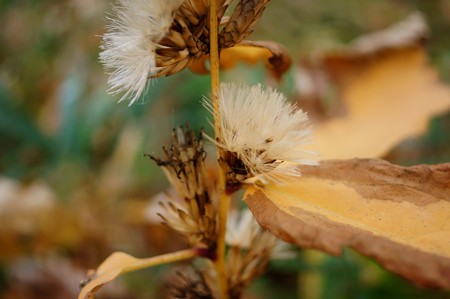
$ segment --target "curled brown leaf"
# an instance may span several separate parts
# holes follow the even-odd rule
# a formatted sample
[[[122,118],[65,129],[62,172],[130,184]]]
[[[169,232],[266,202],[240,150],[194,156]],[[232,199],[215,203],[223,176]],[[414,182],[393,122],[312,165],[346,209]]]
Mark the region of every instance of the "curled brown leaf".
[[[324,161],[320,167],[303,167],[303,176],[283,186],[268,185],[261,189],[254,187],[249,188],[245,196],[245,200],[260,224],[282,239],[306,248],[315,248],[331,254],[339,254],[346,245],[367,256],[372,257],[389,270],[422,285],[444,288],[450,288],[450,163],[437,165],[422,165],[411,167],[404,167],[393,165],[381,160],[359,159],[338,161]]]
[[[290,68],[292,61],[285,47],[275,42],[269,41],[248,41],[246,40],[232,47],[221,50],[220,59],[220,66],[222,70],[226,70],[234,68],[237,63],[242,62],[253,65],[259,62],[264,62],[265,65],[272,77],[279,81],[282,77]],[[209,72],[205,64],[208,60],[209,56],[205,55],[191,64],[190,68],[194,73],[203,74],[208,74]]]
[[[353,41],[348,48],[317,55],[310,59],[304,60],[298,68],[297,77],[301,96],[300,105],[306,102],[313,111],[306,109],[313,117],[315,132],[315,144],[313,150],[319,152],[324,159],[376,158],[385,156],[395,145],[407,138],[414,137],[425,132],[430,118],[446,111],[450,108],[450,89],[440,80],[437,72],[429,63],[423,41],[427,39],[428,27],[423,17],[416,13],[386,29],[363,36]],[[330,102],[330,93],[336,96]]]
[[[103,286],[113,280],[123,272],[126,268],[126,267],[135,263],[139,260],[131,256],[122,252],[115,252],[106,259],[98,268],[96,272],[92,273],[85,281],[81,283],[82,288],[80,293],[77,299],[89,299],[93,298],[93,294],[97,291]]]
[[[122,252],[115,252],[108,257],[98,268],[96,271],[89,271],[91,272],[87,279],[81,283],[81,290],[78,299],[92,299],[95,293],[102,287],[113,280],[121,274],[142,269],[151,267],[156,265],[168,263],[181,260],[189,259],[200,255],[203,251],[200,249],[193,248],[158,256],[147,258],[137,258]]]

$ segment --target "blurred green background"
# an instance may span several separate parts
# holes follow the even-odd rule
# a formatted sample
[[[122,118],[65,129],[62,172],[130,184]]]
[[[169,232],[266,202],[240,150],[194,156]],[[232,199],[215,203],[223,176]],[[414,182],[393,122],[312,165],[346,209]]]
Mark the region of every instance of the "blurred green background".
[[[74,298],[78,292],[78,283],[88,268],[94,268],[114,250],[123,250],[138,256],[149,256],[183,247],[183,240],[173,238],[173,233],[147,221],[139,212],[145,208],[150,198],[168,186],[161,171],[142,154],[149,152],[160,153],[160,148],[169,141],[171,128],[187,121],[193,128],[210,130],[206,113],[199,102],[209,91],[209,77],[191,74],[188,69],[171,77],[155,80],[146,95],[132,107],[107,94],[106,76],[97,60],[101,38],[111,2],[103,0],[0,0],[0,7],[0,186],[0,298]],[[425,14],[431,30],[431,36],[427,46],[431,62],[439,71],[443,81],[450,84],[450,1],[390,0],[367,1],[347,0],[277,0],[270,4],[251,38],[273,40],[286,45],[295,62],[313,53],[342,47],[359,35],[385,27],[417,10]],[[295,262],[273,263],[267,274],[256,282],[249,291],[249,298],[450,298],[448,293],[418,288],[383,270],[374,263],[349,250],[341,258],[330,257],[305,249]],[[450,161],[450,114],[432,119],[429,130],[424,136],[406,141],[387,157],[393,162],[406,165]],[[168,269],[162,267],[127,276],[99,298],[161,298]],[[266,74],[262,65],[251,67],[241,65],[235,70],[222,74],[225,81],[245,79],[248,83],[265,81]],[[282,83],[281,89],[292,98],[295,94],[294,67]]]

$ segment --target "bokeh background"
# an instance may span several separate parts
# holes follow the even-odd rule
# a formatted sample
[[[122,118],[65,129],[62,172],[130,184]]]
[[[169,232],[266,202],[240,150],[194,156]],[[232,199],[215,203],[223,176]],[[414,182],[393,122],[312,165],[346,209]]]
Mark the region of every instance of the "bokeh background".
[[[100,42],[111,0],[0,0],[0,205],[0,298],[75,298],[78,292],[78,284],[88,268],[94,268],[113,251],[120,250],[143,257],[183,248],[184,242],[170,231],[152,222],[146,212],[151,198],[166,188],[167,183],[161,171],[143,153],[160,153],[160,148],[169,141],[172,128],[187,121],[192,128],[210,130],[206,113],[199,102],[209,91],[209,77],[192,74],[187,70],[170,77],[155,80],[144,97],[131,107],[125,102],[117,103],[119,98],[107,94],[106,76],[97,60]],[[279,87],[293,100],[297,100],[296,72],[295,63],[315,53],[343,47],[357,36],[388,26],[414,11],[422,11],[430,27],[431,35],[426,47],[431,61],[445,83],[450,84],[450,2],[446,0],[385,0],[371,1],[343,0],[277,0],[270,4],[251,38],[255,40],[273,40],[285,45],[293,57],[294,65]],[[340,257],[330,257],[314,251],[297,249],[300,258],[287,262],[274,262],[266,275],[255,282],[247,294],[248,298],[450,298],[450,293],[419,288],[385,271],[372,261],[348,250]],[[425,135],[404,141],[386,157],[391,162],[407,165],[450,161],[450,113],[433,118]],[[128,275],[100,293],[99,298],[162,298],[165,291],[164,285],[173,271],[168,267],[159,267]],[[267,76],[262,63],[255,66],[239,65],[236,69],[222,74],[224,81],[266,82]]]

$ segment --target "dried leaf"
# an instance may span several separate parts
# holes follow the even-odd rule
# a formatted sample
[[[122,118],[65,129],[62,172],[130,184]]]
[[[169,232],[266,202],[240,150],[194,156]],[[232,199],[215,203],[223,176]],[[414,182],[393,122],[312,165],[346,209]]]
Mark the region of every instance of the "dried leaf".
[[[114,279],[122,273],[128,267],[137,263],[140,260],[122,252],[115,252],[108,257],[98,268],[94,275],[88,278],[88,281],[86,285],[84,285],[77,299],[88,299],[93,298],[93,294],[104,285],[108,283]]]
[[[362,65],[349,67],[341,65],[336,73],[341,79],[340,91],[346,108],[345,116],[332,119],[316,126],[315,131],[317,143],[315,149],[321,154],[323,159],[344,159],[356,157],[379,157],[384,155],[394,146],[405,139],[425,132],[429,119],[433,116],[444,112],[450,108],[450,89],[438,81],[437,72],[428,65],[425,52],[420,46],[407,49],[389,52],[373,61],[366,61]]]
[[[306,248],[315,248],[331,254],[339,254],[344,246],[348,246],[367,256],[372,257],[389,270],[399,274],[419,284],[450,289],[450,163],[437,165],[422,165],[411,167],[404,167],[393,165],[381,160],[364,160],[355,159],[343,161],[324,161],[320,167],[302,167],[303,176],[283,186],[267,185],[262,189],[253,186],[246,191],[245,200],[260,224],[282,239]]]
[[[282,76],[291,66],[291,59],[286,49],[281,45],[277,43],[269,41],[258,41],[254,42],[250,41],[244,41],[230,48],[222,49],[220,55],[220,66],[222,70],[233,69],[238,62],[244,62],[248,64],[253,65],[263,60],[271,75],[277,80],[281,80]],[[190,68],[194,73],[203,74],[208,74],[209,72],[205,65],[210,56],[206,55],[191,64]]]
[[[431,117],[450,109],[450,89],[439,81],[437,71],[429,65],[426,53],[421,42],[427,38],[428,29],[422,16],[416,13],[387,29],[361,37],[352,42],[350,47],[342,51],[329,53],[304,62],[298,73],[300,87],[306,99],[327,97],[330,90],[329,84],[337,89],[342,105],[333,104],[331,111],[335,117],[315,125],[316,144],[313,149],[321,154],[322,159],[374,158],[383,156],[393,147],[405,139],[425,132],[428,122]]]
[[[365,66],[367,61],[375,60],[395,49],[400,50],[419,45],[428,38],[429,30],[424,16],[420,12],[415,12],[404,19],[384,29],[358,37],[349,43],[348,47],[341,50],[315,55],[311,58],[302,60],[297,70],[297,83],[302,101],[302,107],[305,100],[318,99],[326,97],[331,85],[335,83],[339,86],[345,81],[342,77],[346,78],[349,73],[356,72],[361,65]],[[325,114],[322,107],[319,112]]]
[[[89,276],[86,282],[82,282],[82,289],[77,299],[89,299],[93,298],[93,294],[104,285],[111,281],[121,274],[162,264],[189,259],[201,255],[205,256],[208,252],[207,250],[199,248],[192,248],[153,257],[138,259],[122,252],[116,252],[110,255],[99,267],[96,272]]]
[[[370,55],[377,54],[377,52],[384,51],[388,49],[400,49],[417,44],[428,38],[429,33],[429,29],[424,16],[422,13],[416,11],[412,13],[405,18],[384,29],[358,37],[350,43],[350,47],[346,55],[356,56],[359,55]]]

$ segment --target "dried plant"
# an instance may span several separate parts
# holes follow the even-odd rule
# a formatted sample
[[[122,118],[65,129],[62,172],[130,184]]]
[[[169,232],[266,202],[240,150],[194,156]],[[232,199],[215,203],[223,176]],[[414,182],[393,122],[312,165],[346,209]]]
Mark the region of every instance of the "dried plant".
[[[159,214],[164,224],[186,237],[193,250],[168,255],[168,260],[191,258],[192,254],[205,257],[211,260],[203,270],[196,270],[190,275],[178,274],[178,284],[173,285],[173,295],[177,298],[238,298],[246,286],[256,277],[264,272],[277,239],[260,229],[247,211],[240,221],[230,222],[226,237],[229,194],[243,184],[260,183],[283,180],[283,176],[298,175],[298,164],[316,164],[304,158],[307,153],[298,147],[307,142],[311,133],[306,113],[287,103],[285,97],[275,90],[258,85],[250,87],[246,86],[224,85],[219,89],[219,51],[239,44],[250,45],[245,39],[250,34],[269,1],[265,0],[239,0],[230,16],[224,15],[233,1],[223,0],[173,0],[166,2],[159,0],[119,0],[109,18],[110,23],[104,36],[100,60],[110,72],[109,84],[111,93],[123,93],[121,100],[129,99],[132,104],[143,94],[149,79],[174,74],[195,63],[203,64],[205,56],[211,58],[212,98],[203,103],[214,117],[215,137],[207,137],[217,145],[219,156],[218,175],[208,175],[201,132],[198,136],[187,126],[173,129],[171,146],[163,148],[164,157],[160,158],[148,154],[163,170],[174,190],[159,202],[162,209]],[[117,263],[116,256],[107,261],[85,285],[81,297],[92,294],[99,280],[104,283],[99,273],[113,261]],[[146,262],[142,261],[130,268],[145,266]],[[130,269],[126,265],[113,276]],[[274,53],[272,46],[268,46],[269,52]]]
[[[294,257],[279,239],[270,233],[265,231],[258,225],[250,211],[247,209],[241,212],[231,211],[227,227],[226,242],[229,247],[227,258],[227,275],[230,298],[239,298],[245,288],[257,277],[263,274],[271,258],[272,259],[289,258]]]
[[[201,271],[196,269],[191,269],[181,269],[176,272],[176,276],[174,277],[172,282],[168,284],[169,289],[171,294],[174,298],[187,299],[213,299],[215,298],[211,289],[215,287],[208,285],[207,279],[205,278],[206,274],[205,271]]]
[[[173,142],[169,149],[164,148],[165,158],[161,159],[149,155],[164,171],[169,181],[175,190],[175,195],[168,194],[168,200],[159,202],[165,212],[158,214],[168,226],[181,233],[187,237],[191,245],[198,246],[204,245],[209,248],[213,248],[216,243],[216,233],[217,213],[216,209],[217,197],[216,182],[209,177],[207,172],[205,163],[206,153],[203,148],[202,134],[197,140],[193,131],[187,127],[179,127],[173,131],[172,138]]]
[[[206,263],[179,274],[170,287],[175,298],[240,298],[244,290],[253,280],[264,272],[271,258],[281,254],[290,256],[274,235],[263,230],[255,221],[250,211],[230,212],[231,194],[238,189],[246,188],[244,198],[261,224],[285,240],[331,252],[347,243],[375,255],[365,238],[356,237],[355,229],[342,230],[350,221],[337,217],[342,208],[333,213],[324,213],[320,207],[334,197],[332,191],[352,199],[356,196],[371,198],[374,187],[384,186],[384,181],[374,174],[359,170],[357,165],[347,162],[343,166],[336,162],[330,162],[344,169],[354,167],[358,172],[336,178],[339,169],[327,171],[327,161],[322,168],[317,167],[313,154],[303,147],[311,140],[312,130],[306,113],[288,102],[281,93],[270,87],[224,84],[220,85],[219,70],[221,65],[220,54],[228,50],[251,45],[263,48],[271,53],[272,62],[288,61],[273,44],[246,41],[269,1],[265,0],[236,0],[235,6],[232,0],[173,0],[166,2],[159,0],[119,0],[104,37],[100,59],[111,72],[109,82],[113,93],[124,93],[121,99],[129,99],[132,104],[142,95],[150,79],[177,73],[187,67],[204,73],[204,60],[210,58],[211,96],[202,103],[213,116],[214,136],[206,136],[216,147],[217,165],[207,166],[203,144],[203,132],[197,134],[187,126],[173,129],[171,146],[163,148],[164,158],[148,155],[162,168],[174,190],[159,202],[163,212],[159,214],[164,224],[186,237],[191,248],[151,258],[138,259],[123,253],[113,253],[85,283],[79,298],[87,299],[100,287],[123,273],[160,264],[196,258],[206,258]],[[437,274],[448,270],[446,264],[441,268],[435,263],[429,276],[439,283],[446,283],[447,279],[437,279]],[[338,236],[325,241],[319,238],[330,226]],[[388,262],[411,266],[411,261],[392,262],[392,256],[387,257]],[[317,222],[314,216],[321,213],[328,215]],[[305,230],[304,219],[309,219],[311,230]],[[226,15],[228,7],[235,7],[230,16]],[[360,206],[353,202],[346,211]],[[321,198],[326,191],[330,193],[326,199]],[[289,64],[284,63],[279,69],[285,69]],[[215,169],[212,176],[206,169]],[[437,191],[437,198],[446,192]],[[441,180],[437,179],[437,185],[442,188]],[[362,181],[364,188],[354,183]],[[443,207],[448,203],[437,200]],[[375,234],[366,238],[380,238]],[[340,182],[341,177],[348,177],[345,181]],[[300,196],[301,201],[291,200]],[[290,227],[290,222],[299,225]],[[392,247],[397,251],[403,247]],[[433,257],[425,261],[436,261]],[[305,172],[309,177],[302,179]],[[313,198],[313,204],[306,203]]]
[[[148,79],[171,75],[176,73],[191,65],[194,61],[209,53],[209,25],[209,1],[203,0],[138,0],[134,1],[120,0],[113,10],[114,14],[110,16],[110,23],[107,28],[108,32],[104,35],[100,59],[110,73],[109,83],[111,93],[124,93],[121,100],[130,99],[130,105],[141,96],[145,89]],[[231,17],[223,17],[231,1],[220,0],[217,18],[224,27],[220,33],[220,49],[230,47],[240,42],[250,34],[269,0],[257,1],[239,1]]]
[[[221,149],[221,161],[228,170],[227,175],[227,184],[232,185],[243,183],[265,183],[269,181],[282,182],[283,178],[300,175],[300,165],[318,165],[307,156],[312,157],[312,153],[305,150],[301,147],[310,142],[312,130],[308,122],[307,114],[289,103],[283,94],[269,87],[264,88],[260,85],[249,86],[245,85],[222,84],[220,92],[221,104],[214,117],[220,119],[221,135],[215,142]],[[207,100],[203,103],[209,111],[214,114],[212,103]]]
[[[282,259],[296,257],[286,246],[286,245],[271,234],[262,230],[253,217],[250,210],[246,209],[240,212],[235,210],[231,211],[227,224],[226,241],[228,248],[226,263],[226,277],[228,285],[228,294],[229,298],[240,298],[246,287],[257,277],[264,273],[268,264],[271,259]],[[218,294],[217,286],[214,281],[214,269],[208,265],[201,270],[197,268],[186,268],[178,271],[169,286],[175,298],[217,298]]]

